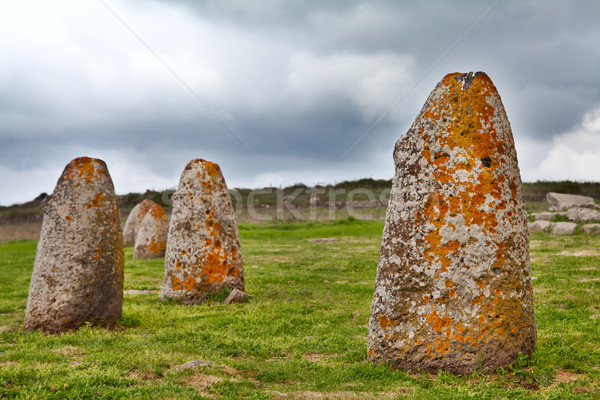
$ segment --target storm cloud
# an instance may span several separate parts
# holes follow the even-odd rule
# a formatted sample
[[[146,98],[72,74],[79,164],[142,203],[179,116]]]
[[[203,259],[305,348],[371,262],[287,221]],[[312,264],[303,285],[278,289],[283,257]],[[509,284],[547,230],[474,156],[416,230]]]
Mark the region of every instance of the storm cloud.
[[[517,0],[400,2],[394,1],[224,1],[108,0],[43,2],[27,0],[0,5],[0,184],[3,190],[0,205],[26,201],[43,192],[50,192],[65,164],[79,155],[95,156],[107,161],[118,193],[175,187],[184,165],[194,157],[219,162],[230,187],[325,183],[365,177],[390,178],[393,174],[392,150],[396,140],[405,133],[436,83],[448,72],[487,71],[500,92],[512,126],[524,180],[549,179],[599,180],[600,174],[600,27],[600,2],[592,0],[574,2]]]

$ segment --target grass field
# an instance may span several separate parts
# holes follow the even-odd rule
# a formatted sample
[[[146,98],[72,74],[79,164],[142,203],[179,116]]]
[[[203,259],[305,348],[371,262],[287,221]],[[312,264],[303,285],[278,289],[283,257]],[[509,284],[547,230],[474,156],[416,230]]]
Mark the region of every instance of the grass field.
[[[241,224],[240,231],[245,267],[246,291],[254,297],[248,303],[226,306],[214,301],[193,307],[157,300],[164,260],[132,260],[132,248],[126,248],[126,271],[123,319],[118,330],[85,327],[73,333],[51,336],[22,330],[28,286],[36,249],[36,241],[0,243],[0,398],[43,399],[215,399],[378,399],[600,399],[600,238],[582,235],[564,236],[535,235],[530,239],[539,345],[532,357],[491,375],[456,376],[449,374],[408,373],[366,361],[367,325],[383,224],[379,221],[359,221],[351,218],[328,222],[302,222],[267,224]],[[207,360],[210,365],[180,372],[175,367],[191,360]],[[339,238],[338,242],[310,243],[308,238]]]

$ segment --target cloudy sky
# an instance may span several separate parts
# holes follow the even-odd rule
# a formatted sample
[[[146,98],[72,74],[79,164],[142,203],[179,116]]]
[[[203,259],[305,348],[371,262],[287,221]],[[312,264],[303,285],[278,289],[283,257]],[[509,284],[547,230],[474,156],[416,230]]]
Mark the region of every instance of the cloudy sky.
[[[395,141],[407,131],[435,84],[448,72],[486,71],[499,89],[513,129],[524,181],[560,179],[600,180],[600,0],[367,1],[247,0],[22,0],[0,2],[0,205],[29,201],[42,192],[51,192],[65,164],[81,155],[96,157],[106,160],[118,193],[175,187],[184,165],[193,158],[203,158],[220,163],[230,187],[253,187],[324,183],[365,177],[392,178],[394,170],[392,152]]]

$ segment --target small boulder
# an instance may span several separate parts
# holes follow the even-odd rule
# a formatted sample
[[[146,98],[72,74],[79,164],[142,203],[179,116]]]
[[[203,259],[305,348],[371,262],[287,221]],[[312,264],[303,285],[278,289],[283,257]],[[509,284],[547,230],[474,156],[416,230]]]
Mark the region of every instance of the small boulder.
[[[113,184],[105,163],[98,159],[82,157],[70,162],[63,171],[52,194],[44,199],[42,206],[44,213],[41,235],[37,250],[31,281],[25,319],[26,330],[38,330],[50,333],[58,333],[76,329],[86,323],[111,327],[122,317],[124,263],[123,242],[118,206]]]
[[[559,213],[551,212],[543,212],[534,214],[533,215],[536,221],[550,221],[554,219],[554,217]]]
[[[245,302],[251,298],[252,296],[240,290],[236,289],[234,289],[230,294],[222,303],[227,305],[237,303],[241,303]]]
[[[566,210],[573,207],[585,205],[594,205],[594,201],[592,197],[576,195],[568,194],[563,194],[559,193],[549,192],[546,196],[546,200],[551,211],[561,211]]]
[[[543,231],[544,232],[548,232],[551,224],[550,221],[544,220],[537,220],[533,222],[528,222],[528,225],[529,233],[535,233]]]
[[[143,200],[151,203],[141,222],[135,243],[133,258],[150,259],[164,257],[167,243],[169,224],[168,218],[163,208],[159,205],[150,200]]]
[[[193,360],[177,366],[172,369],[173,372],[179,372],[185,370],[194,370],[198,368],[205,367],[213,367],[217,366],[217,364],[211,361],[207,360]]]
[[[550,233],[554,235],[558,235],[573,234],[577,226],[577,224],[572,222],[556,222],[551,225],[551,229]]]
[[[600,235],[600,224],[586,224],[581,227],[586,234],[591,235]]]
[[[569,209],[566,213],[567,218],[572,221],[580,222],[595,221],[600,220],[600,211],[590,208],[578,207],[574,207]]]

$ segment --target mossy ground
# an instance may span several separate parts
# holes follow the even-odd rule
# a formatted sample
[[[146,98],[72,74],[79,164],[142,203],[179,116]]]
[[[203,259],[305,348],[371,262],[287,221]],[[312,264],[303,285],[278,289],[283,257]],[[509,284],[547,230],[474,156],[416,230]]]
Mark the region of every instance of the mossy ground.
[[[118,330],[86,327],[56,337],[22,330],[28,287],[37,242],[31,241],[0,243],[0,398],[43,399],[133,398],[148,399],[304,399],[354,399],[363,398],[400,399],[524,399],[600,399],[600,239],[579,234],[570,236],[535,235],[530,239],[538,336],[537,348],[531,359],[523,358],[512,368],[490,375],[477,373],[469,376],[402,372],[366,361],[367,324],[383,223],[346,219],[328,222],[301,222],[240,226],[247,290],[253,297],[249,303],[226,306],[214,301],[193,307],[157,300],[163,271],[163,260],[132,260],[132,247],[126,249],[125,290],[151,290],[148,294],[125,294],[122,322]],[[216,365],[175,373],[173,367],[197,359],[212,361]],[[339,242],[309,243],[307,238],[336,237]]]

